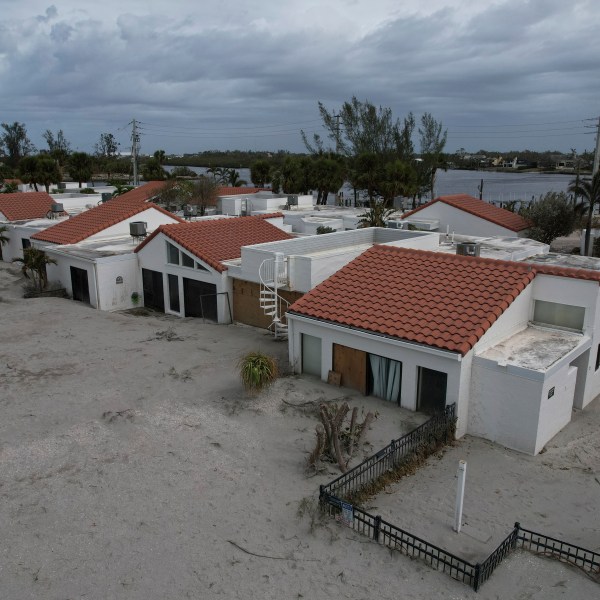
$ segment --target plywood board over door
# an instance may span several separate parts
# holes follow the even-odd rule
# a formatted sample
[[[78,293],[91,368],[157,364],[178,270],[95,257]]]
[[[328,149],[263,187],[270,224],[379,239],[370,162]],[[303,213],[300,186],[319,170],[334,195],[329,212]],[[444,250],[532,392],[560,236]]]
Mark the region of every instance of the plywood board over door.
[[[338,344],[333,344],[333,370],[341,375],[341,385],[361,392],[366,395],[367,393],[367,353],[362,351]]]

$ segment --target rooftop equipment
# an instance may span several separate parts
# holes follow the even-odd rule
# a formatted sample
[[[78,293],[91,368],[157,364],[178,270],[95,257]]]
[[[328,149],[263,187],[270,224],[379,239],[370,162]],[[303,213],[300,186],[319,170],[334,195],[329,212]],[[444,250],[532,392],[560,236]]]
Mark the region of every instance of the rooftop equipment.
[[[101,195],[101,202],[104,203],[112,199],[112,194],[109,192],[103,192]]]
[[[456,254],[458,255],[471,256],[476,257],[480,256],[480,244],[473,242],[461,242],[456,244]]]
[[[145,238],[147,234],[147,222],[135,221],[137,222],[130,222],[130,234],[135,241]]]

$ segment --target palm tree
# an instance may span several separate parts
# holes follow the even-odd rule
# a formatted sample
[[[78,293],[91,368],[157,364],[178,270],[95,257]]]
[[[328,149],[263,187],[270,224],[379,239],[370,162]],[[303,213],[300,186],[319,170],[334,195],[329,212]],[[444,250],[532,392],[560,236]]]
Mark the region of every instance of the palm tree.
[[[578,212],[583,213],[587,212],[587,219],[584,250],[584,254],[588,256],[591,252],[590,245],[590,241],[593,218],[594,207],[600,204],[600,170],[593,175],[592,179],[578,179],[572,180],[569,186],[568,191],[583,199],[577,206]]]
[[[226,170],[226,182],[232,187],[241,187],[246,185],[247,181],[240,179],[240,175],[238,171],[232,168]]]
[[[46,265],[51,264],[56,264],[55,260],[50,258],[42,251],[34,247],[28,247],[23,250],[23,259],[19,258],[13,259],[13,262],[19,262],[23,264],[22,269],[22,273],[27,279],[31,279],[37,289],[41,292],[47,285]]]
[[[386,227],[388,219],[396,210],[392,208],[387,208],[384,201],[372,201],[369,208],[363,213],[359,215],[358,228],[379,227]]]
[[[135,186],[130,185],[122,183],[123,182],[116,182],[114,185],[115,189],[112,193],[112,198],[114,198],[124,194],[136,188],[135,187]]]
[[[61,181],[61,173],[57,163],[54,159],[46,158],[39,158],[37,162],[36,177],[37,181],[44,185],[47,193],[49,193],[50,185],[58,183]]]

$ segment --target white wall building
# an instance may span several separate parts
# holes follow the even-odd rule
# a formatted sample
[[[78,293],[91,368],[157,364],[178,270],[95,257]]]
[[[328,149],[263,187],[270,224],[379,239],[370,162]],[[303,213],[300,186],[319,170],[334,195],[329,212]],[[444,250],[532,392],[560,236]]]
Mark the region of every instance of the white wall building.
[[[548,265],[542,253],[538,262],[521,263],[381,246],[375,246],[293,304],[288,312],[290,362],[295,371],[311,374],[326,380],[330,371],[339,372],[344,385],[387,399],[409,409],[435,413],[451,403],[457,402],[457,436],[472,433],[534,455],[570,420],[572,408],[584,408],[600,391],[600,272]]]
[[[421,220],[431,221],[439,223],[437,231],[477,236],[512,236],[527,237],[529,223],[519,215],[465,194],[452,195],[439,197],[403,215],[402,219],[419,227]]]

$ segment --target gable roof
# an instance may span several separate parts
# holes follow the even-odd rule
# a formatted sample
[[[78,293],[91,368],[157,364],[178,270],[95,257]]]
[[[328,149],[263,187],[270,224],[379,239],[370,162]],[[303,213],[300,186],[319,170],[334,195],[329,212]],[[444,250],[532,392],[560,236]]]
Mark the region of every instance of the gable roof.
[[[49,194],[45,192],[16,192],[18,193],[0,194],[0,210],[5,216],[8,221],[15,221],[31,219],[44,218],[55,202]]]
[[[179,222],[184,220],[154,204],[139,200],[125,201],[125,195],[123,195],[79,214],[35,234],[31,238],[37,240],[60,244],[75,244],[89,237],[140,213],[148,209],[153,208]]]
[[[134,250],[138,252],[160,233],[162,233],[201,260],[219,272],[225,271],[227,267],[223,265],[222,261],[239,258],[243,246],[290,239],[293,237],[260,217],[238,217],[224,219],[208,220],[161,226],[157,229]]]
[[[388,246],[375,245],[294,303],[288,312],[328,321],[337,324],[456,352],[465,355],[534,278],[535,272],[531,265],[491,259],[478,258]]]
[[[439,202],[443,203],[515,232],[518,232],[526,229],[530,226],[527,220],[517,214],[488,203],[466,194],[456,194],[454,195],[441,196],[419,207],[404,214],[401,218],[406,218],[414,214]]]

